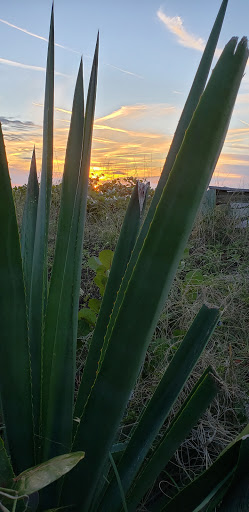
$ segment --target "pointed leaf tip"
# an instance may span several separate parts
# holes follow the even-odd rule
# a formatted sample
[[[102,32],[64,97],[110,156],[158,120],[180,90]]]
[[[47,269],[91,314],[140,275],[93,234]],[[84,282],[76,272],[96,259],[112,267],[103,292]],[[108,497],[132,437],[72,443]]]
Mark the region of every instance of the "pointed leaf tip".
[[[98,30],[96,43],[95,52],[95,56],[98,52],[99,48],[99,32]]]

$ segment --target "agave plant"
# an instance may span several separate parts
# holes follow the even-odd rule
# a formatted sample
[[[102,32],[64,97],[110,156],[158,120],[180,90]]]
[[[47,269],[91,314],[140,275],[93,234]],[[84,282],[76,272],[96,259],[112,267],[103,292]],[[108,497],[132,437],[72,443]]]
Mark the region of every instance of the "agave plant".
[[[161,177],[148,213],[142,225],[146,192],[138,182],[131,197],[113,260],[76,401],[74,395],[78,309],[81,275],[81,263],[97,80],[98,54],[98,37],[96,46],[85,109],[83,90],[83,68],[80,62],[75,90],[62,185],[62,195],[55,253],[50,283],[47,274],[47,253],[53,158],[54,30],[52,10],[48,51],[44,111],[43,147],[41,182],[38,187],[35,157],[33,153],[22,225],[20,242],[2,133],[0,137],[0,276],[1,282],[0,305],[0,386],[1,406],[4,423],[4,441],[0,447],[0,510],[9,510],[72,510],[90,512],[134,510],[169,460],[208,406],[219,389],[212,367],[206,369],[158,444],[157,435],[206,345],[219,319],[219,311],[214,308],[202,307],[132,432],[128,443],[119,444],[119,426],[184,249],[203,195],[208,185],[221,150],[248,56],[247,40],[231,39],[225,48],[207,84],[207,79],[227,6],[227,0],[223,0],[175,134]],[[209,485],[203,483],[205,476],[192,484],[198,493],[186,488],[172,503],[155,503],[155,510],[200,510],[220,501],[227,491],[236,497],[238,477],[247,475],[243,457],[248,446],[244,433],[208,471]],[[147,457],[152,444],[155,448],[152,457]],[[228,470],[220,461],[228,460]],[[65,478],[52,483],[67,472]]]

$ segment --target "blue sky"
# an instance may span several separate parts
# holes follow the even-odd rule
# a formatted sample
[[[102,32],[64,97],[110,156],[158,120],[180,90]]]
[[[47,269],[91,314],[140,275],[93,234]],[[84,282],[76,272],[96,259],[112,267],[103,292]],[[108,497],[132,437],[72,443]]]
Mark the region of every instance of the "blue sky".
[[[62,171],[74,86],[81,54],[83,54],[86,90],[97,32],[100,29],[100,61],[92,160],[93,173],[105,172],[108,176],[130,174],[141,176],[158,175],[163,164],[169,145],[203,51],[204,46],[220,6],[221,0],[211,0],[207,3],[196,0],[150,0],[104,1],[55,0],[55,41],[60,46],[56,46],[55,61],[56,74],[55,83],[55,138],[54,165],[55,177],[59,177]],[[0,117],[2,122],[13,186],[26,182],[33,145],[36,145],[38,165],[40,169],[44,84],[47,45],[45,40],[48,36],[51,2],[46,0],[27,1],[12,0],[0,6],[0,92],[1,108]],[[249,187],[249,65],[242,84],[224,148],[213,179],[213,184]],[[220,50],[232,36],[248,35],[249,4],[247,0],[229,0],[227,11],[218,45]]]

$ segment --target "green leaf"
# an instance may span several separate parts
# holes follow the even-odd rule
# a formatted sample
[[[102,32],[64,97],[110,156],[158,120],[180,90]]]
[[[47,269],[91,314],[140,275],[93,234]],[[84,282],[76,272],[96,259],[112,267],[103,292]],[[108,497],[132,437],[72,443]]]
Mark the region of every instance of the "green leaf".
[[[43,141],[42,164],[41,179],[38,204],[36,227],[34,246],[32,272],[30,294],[29,321],[29,331],[31,358],[33,393],[33,405],[35,434],[39,436],[41,397],[41,374],[42,344],[43,326],[47,296],[47,253],[48,231],[52,181],[53,155],[53,120],[54,98],[54,15],[52,6],[47,62],[45,94],[43,130]],[[40,438],[36,437],[37,443]]]
[[[186,334],[186,330],[180,329],[175,329],[172,334],[173,334],[174,337],[180,337],[185,335]]]
[[[180,445],[186,438],[217,393],[218,387],[214,377],[211,373],[205,373],[199,380],[191,394],[186,400],[176,418],[172,423],[152,456],[133,484],[133,488],[127,502],[129,507],[129,511],[135,510],[141,499],[153,484],[157,477],[164,468]]]
[[[109,456],[114,472],[115,476],[117,480],[118,485],[121,498],[121,501],[123,506],[124,512],[128,512],[128,510],[126,502],[125,495],[123,490],[122,485],[117,468],[111,452],[109,452]]]
[[[233,108],[248,57],[247,41],[243,38],[236,48],[237,40],[233,38],[226,46],[211,76],[206,89],[202,96],[185,137],[156,211],[123,298],[122,304],[105,344],[102,362],[84,410],[74,441],[74,449],[79,449],[83,444],[88,447],[87,463],[82,461],[77,472],[75,469],[67,480],[67,485],[81,510],[87,509],[92,499],[96,485],[131,393],[146,353],[147,347],[155,328],[192,228],[201,200],[210,180],[221,150],[229,124]],[[84,479],[87,492],[82,498],[80,490],[80,482]]]
[[[34,463],[33,428],[31,393],[31,378],[25,295],[19,235],[7,162],[2,132],[0,127],[0,237],[1,241],[0,248],[0,280],[1,284],[0,303],[0,331],[1,335],[0,352],[0,393],[8,448],[15,472],[19,472]]]
[[[63,506],[58,508],[54,508],[44,511],[47,512],[53,512],[62,511],[64,510],[69,511],[70,509],[70,505],[69,507],[67,506],[65,507]]]
[[[235,440],[226,447],[214,463],[204,472],[186,487],[169,502],[164,497],[159,501],[157,507],[153,508],[153,512],[174,512],[177,510],[181,510],[184,512],[196,512],[203,509],[221,488],[231,477],[235,470],[240,451],[242,436],[249,434],[249,425]]]
[[[98,270],[96,275],[94,278],[94,283],[98,286],[101,296],[103,296],[105,291],[106,284],[108,279],[104,271],[104,274],[102,265]]]
[[[86,308],[82,308],[79,312],[78,314],[78,318],[81,319],[85,319],[89,324],[94,325],[95,325],[96,321],[96,314],[90,309]]]
[[[91,310],[95,313],[98,314],[101,306],[102,301],[98,299],[91,299],[88,301],[88,305]]]
[[[157,207],[161,197],[162,193],[174,164],[178,153],[183,142],[185,134],[205,87],[220,33],[226,11],[228,0],[223,0],[218,14],[204,51],[193,83],[175,132],[164,166],[149,209],[144,222],[142,226],[128,266],[122,282],[114,308],[111,321],[109,324],[107,338],[111,332],[126,290],[128,283],[130,279],[139,254],[141,250]],[[188,173],[187,165],[183,170],[186,180]]]
[[[223,512],[248,512],[249,508],[249,480],[248,475],[241,478],[233,488],[232,493],[228,492],[228,494],[225,498],[224,505],[221,506],[220,511]]]
[[[58,253],[58,260],[54,264],[53,272],[58,276],[54,283],[54,293],[51,299],[51,305],[50,316],[46,319],[44,344],[48,347],[48,351],[44,350],[44,371],[48,375],[43,389],[43,429],[44,441],[43,454],[44,460],[62,452],[71,447],[73,410],[74,393],[76,349],[78,322],[78,312],[80,285],[84,226],[87,200],[91,145],[96,94],[97,81],[98,53],[99,40],[97,40],[89,86],[84,123],[83,145],[79,175],[76,194],[73,207],[73,212],[69,237],[66,241],[67,248],[63,258]],[[46,358],[49,352],[51,356],[51,363]]]
[[[118,466],[118,470],[124,492],[127,492],[143,462],[155,438],[163,424],[205,347],[219,319],[219,311],[215,309],[209,309],[205,306],[203,306],[196,317],[180,346],[165,372],[152,397],[142,415],[133,433],[122,458]],[[114,511],[119,510],[120,502],[120,495],[114,479],[106,493],[105,502],[101,504],[103,512],[111,508]],[[194,421],[198,421],[198,417]]]
[[[72,252],[76,243],[72,238],[72,224],[79,177],[83,140],[84,110],[83,85],[83,66],[81,60],[79,68],[73,101],[72,114],[68,138],[62,185],[62,194],[54,261],[49,291],[44,337],[43,376],[42,399],[42,431],[45,437],[53,439],[52,434],[45,433],[49,427],[47,422],[53,422],[55,417],[61,422],[61,427],[57,429],[61,436],[61,443],[55,451],[45,452],[43,456],[45,460],[51,456],[61,453],[64,445],[63,451],[71,449],[71,439],[73,396],[72,389],[75,371],[75,355],[76,347],[71,323],[73,318],[72,306],[73,288],[73,281],[74,269]],[[64,398],[63,403],[54,397],[55,388]],[[55,372],[64,372],[63,378],[58,374],[56,382]],[[50,450],[49,445],[45,441],[46,450]],[[77,237],[77,226],[73,236]],[[58,342],[61,346],[58,351]],[[65,350],[68,354],[65,359]]]
[[[203,283],[204,279],[204,278],[201,271],[202,270],[196,269],[195,270],[187,272],[187,273],[184,280],[186,286],[197,286]]]
[[[97,271],[98,269],[102,264],[99,258],[95,256],[93,256],[88,259],[88,265],[92,270]]]
[[[203,92],[206,84],[218,41],[226,11],[228,0],[223,0],[220,9],[209,37],[204,51],[190,91],[176,129],[173,140],[170,147],[154,196],[151,207],[151,211],[148,217],[152,218],[152,213],[156,206],[172,169],[177,155],[182,143],[187,129]]]
[[[5,487],[7,488],[12,486],[13,482],[14,474],[12,466],[9,458],[5,449],[4,444],[1,438],[0,439],[0,487]]]
[[[113,259],[114,254],[113,251],[109,250],[104,250],[99,253],[99,259],[101,263],[105,268],[107,270],[108,270],[112,267],[111,266]]]
[[[75,416],[81,417],[85,404],[96,376],[102,348],[107,327],[119,288],[137,238],[143,215],[148,186],[137,182],[132,194],[126,213],[112,263],[110,272],[101,306],[90,347],[79,390],[75,407]]]
[[[249,434],[246,435],[241,438],[241,445],[238,460],[232,481],[229,489],[224,499],[220,508],[220,512],[237,512],[235,511],[248,512],[249,496]]]
[[[76,452],[74,453],[61,455],[25,471],[13,479],[15,482],[14,489],[21,495],[30,495],[42,489],[70,471],[74,467],[83,459],[85,455],[84,452]]]
[[[35,147],[32,156],[25,203],[23,214],[21,232],[21,252],[23,264],[24,279],[25,283],[27,304],[29,305],[31,281],[31,275],[33,259],[33,255],[37,213],[37,209],[39,193],[39,188],[37,176],[35,152]]]

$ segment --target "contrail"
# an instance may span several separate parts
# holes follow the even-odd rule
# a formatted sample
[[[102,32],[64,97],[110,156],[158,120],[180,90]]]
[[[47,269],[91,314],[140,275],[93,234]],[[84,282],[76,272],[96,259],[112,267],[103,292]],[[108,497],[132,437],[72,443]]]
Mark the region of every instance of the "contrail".
[[[10,27],[20,31],[26,34],[41,40],[48,42],[48,39],[44,37],[40,36],[25,29],[17,26],[5,20],[1,19],[0,18],[0,22]],[[59,47],[66,50],[80,55],[80,52],[77,51],[65,46],[55,43],[55,46]]]
[[[48,42],[48,39],[44,37],[29,31],[25,29],[15,25],[7,21],[0,18],[0,23],[2,23],[10,27],[20,31],[30,36],[46,42]],[[135,73],[125,70],[114,65],[108,63],[104,63],[104,65],[109,66],[120,71],[121,72],[138,78],[143,79],[143,77]],[[80,55],[82,54],[78,51],[63,45],[56,43],[55,42],[55,46],[74,53]],[[84,54],[84,57],[91,59],[93,58],[88,54]]]
[[[104,62],[104,65],[109,66],[122,72],[126,74],[134,76],[140,79],[144,79],[144,77],[133,72],[128,71],[114,65],[107,63]]]

